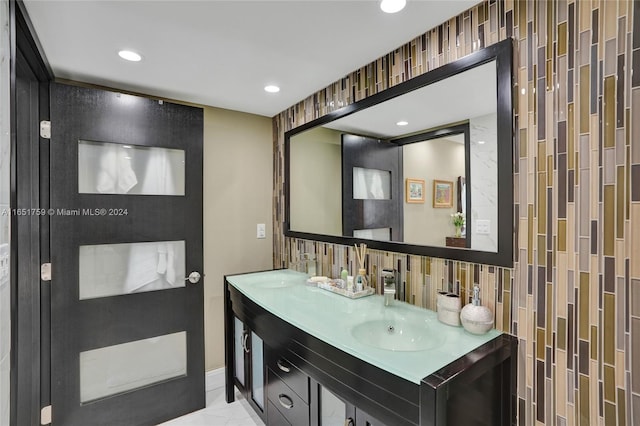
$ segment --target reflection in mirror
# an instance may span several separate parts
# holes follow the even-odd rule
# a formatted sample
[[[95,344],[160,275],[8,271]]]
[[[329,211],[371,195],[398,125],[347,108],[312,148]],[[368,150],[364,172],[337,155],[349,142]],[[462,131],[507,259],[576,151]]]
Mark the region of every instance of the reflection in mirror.
[[[347,244],[360,239],[368,240],[371,247],[509,265],[512,261],[512,172],[511,42],[505,41],[423,75],[382,92],[286,133],[285,140],[287,222],[285,226],[285,235]],[[461,211],[465,220],[461,235],[457,237],[452,215]],[[411,192],[405,187],[411,181]]]
[[[456,230],[450,215],[459,209],[455,201],[459,177],[470,183],[468,209],[465,190],[465,212],[469,211],[465,226],[465,235],[454,246],[492,252],[497,251],[497,140],[496,87],[496,62],[492,61],[457,75],[291,137],[289,146],[290,174],[290,230],[302,232],[400,242],[416,245],[447,246],[447,237],[454,237]],[[405,200],[402,189],[407,178],[425,181],[423,201]],[[448,206],[434,205],[433,181],[451,182]],[[410,123],[402,127],[395,124],[401,119]],[[381,204],[372,200],[394,200]],[[398,169],[396,177],[393,172],[394,167]],[[399,165],[393,164],[399,157]],[[352,181],[352,187],[344,185]]]
[[[457,183],[457,198],[456,203],[457,207],[456,211],[466,217],[467,208],[466,210],[466,180],[464,176],[458,176]],[[466,220],[461,229],[462,236],[466,236]]]
[[[433,202],[435,196],[432,182],[436,180],[453,182],[456,176],[465,176],[465,146],[464,133],[403,145],[403,167],[404,179],[421,179],[425,181],[425,203],[404,203],[404,226],[405,234],[404,243],[435,246],[445,245],[446,237],[454,236],[455,228],[452,223],[451,215],[456,209],[455,203],[450,207],[434,207]]]

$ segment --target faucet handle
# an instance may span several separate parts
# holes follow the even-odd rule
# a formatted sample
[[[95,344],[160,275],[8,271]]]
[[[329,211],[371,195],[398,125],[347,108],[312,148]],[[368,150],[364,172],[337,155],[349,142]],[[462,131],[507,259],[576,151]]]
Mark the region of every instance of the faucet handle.
[[[384,285],[386,286],[391,285],[395,285],[396,281],[395,270],[389,269],[383,269],[381,274],[384,281]]]

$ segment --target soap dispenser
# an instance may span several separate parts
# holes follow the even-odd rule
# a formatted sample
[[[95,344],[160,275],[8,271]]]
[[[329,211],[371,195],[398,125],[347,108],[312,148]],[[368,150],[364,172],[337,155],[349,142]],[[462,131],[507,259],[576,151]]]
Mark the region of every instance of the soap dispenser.
[[[480,289],[476,283],[474,286],[472,302],[463,307],[460,313],[461,322],[465,330],[473,334],[484,334],[493,328],[493,315],[490,309],[481,305],[480,296],[479,297]]]

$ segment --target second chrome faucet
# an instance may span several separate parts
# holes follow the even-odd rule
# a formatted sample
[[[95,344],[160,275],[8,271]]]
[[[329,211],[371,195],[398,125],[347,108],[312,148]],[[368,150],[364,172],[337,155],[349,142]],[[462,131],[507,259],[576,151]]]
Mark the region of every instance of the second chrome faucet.
[[[397,290],[397,271],[390,269],[383,269],[381,274],[384,283],[383,287],[384,301],[384,306],[390,306],[395,298]]]

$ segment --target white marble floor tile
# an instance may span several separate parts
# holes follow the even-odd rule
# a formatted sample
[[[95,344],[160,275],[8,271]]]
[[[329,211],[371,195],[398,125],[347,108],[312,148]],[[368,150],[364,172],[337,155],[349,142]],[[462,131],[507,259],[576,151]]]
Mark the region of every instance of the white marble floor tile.
[[[161,424],[164,426],[265,426],[262,421],[249,405],[239,392],[236,391],[236,400],[230,404],[226,403],[224,395],[224,388],[218,388],[206,393],[206,408],[169,421]]]

